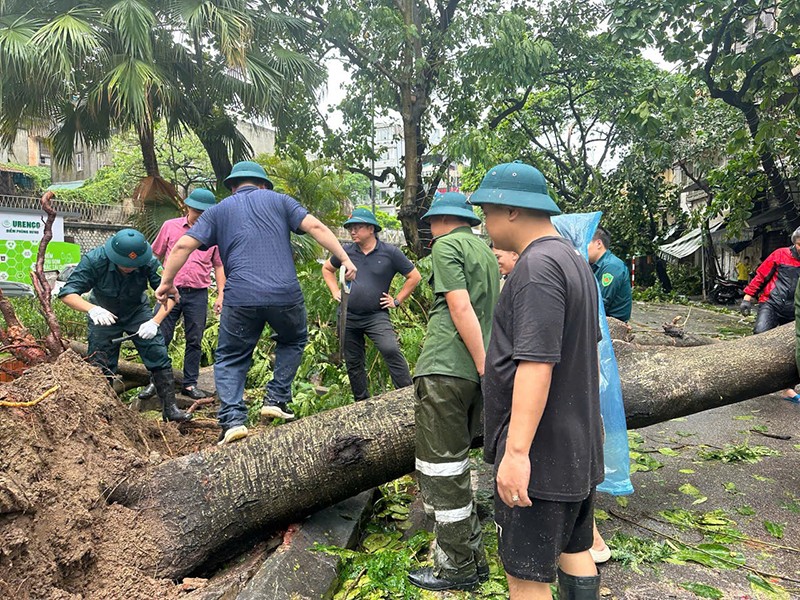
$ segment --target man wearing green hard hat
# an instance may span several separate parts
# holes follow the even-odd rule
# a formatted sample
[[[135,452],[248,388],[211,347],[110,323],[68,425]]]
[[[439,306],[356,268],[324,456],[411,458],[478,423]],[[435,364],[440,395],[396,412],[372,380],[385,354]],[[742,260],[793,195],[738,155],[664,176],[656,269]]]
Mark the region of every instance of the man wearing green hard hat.
[[[409,576],[410,583],[427,590],[471,590],[488,577],[489,570],[471,486],[469,452],[472,442],[480,431],[482,403],[481,380],[484,372],[485,352],[489,339],[492,313],[499,293],[499,273],[495,257],[487,244],[471,231],[480,221],[462,193],[448,192],[436,197],[423,219],[429,222],[433,238],[431,260],[433,274],[430,281],[435,297],[424,343],[414,374],[416,439],[415,463],[419,484],[426,510],[433,518],[435,538],[434,566],[412,571]]]
[[[595,488],[604,478],[602,419],[600,414],[598,344],[600,338],[597,285],[590,267],[579,251],[556,231],[550,217],[561,212],[549,194],[543,174],[532,166],[515,161],[491,167],[469,201],[484,210],[486,229],[496,246],[520,255],[504,286],[495,311],[483,385],[485,434],[484,459],[496,468],[495,517],[498,533],[498,550],[506,572],[511,600],[550,599],[550,583],[558,580],[560,600],[598,600],[600,581],[590,550],[593,543],[593,512]]]
[[[356,402],[370,397],[366,367],[365,336],[370,338],[385,360],[394,386],[398,389],[412,384],[408,363],[402,353],[388,313],[399,306],[412,294],[422,277],[409,259],[395,246],[383,242],[375,236],[382,229],[372,211],[366,208],[356,208],[343,225],[349,232],[353,243],[343,247],[359,270],[359,277],[349,288],[345,314],[338,317],[345,318],[344,347],[344,356],[351,388]],[[340,260],[332,256],[322,266],[323,277],[335,300],[340,303],[342,291],[339,287],[336,272],[341,266]],[[390,295],[390,287],[395,274],[401,274],[406,280],[396,297]]]
[[[273,191],[273,184],[262,167],[251,160],[235,164],[225,182],[233,195],[204,211],[193,226],[177,241],[165,263],[161,286],[156,292],[157,299],[164,304],[171,295],[179,293],[175,286],[176,276],[194,251],[217,246],[226,274],[225,294],[220,320],[219,340],[215,356],[215,382],[220,401],[218,418],[221,430],[218,444],[228,444],[247,437],[247,409],[243,398],[246,376],[252,361],[252,353],[267,324],[276,343],[275,362],[272,380],[267,384],[261,412],[261,417],[293,419],[291,385],[300,365],[307,340],[306,308],[293,261],[290,233],[309,234],[322,246],[343,262],[348,280],[355,279],[357,269],[339,243],[333,232],[291,197]]]
[[[218,248],[214,246],[206,250],[195,250],[176,276],[175,284],[179,293],[179,301],[159,326],[167,347],[171,343],[179,318],[183,316],[185,339],[182,394],[194,400],[205,398],[211,394],[197,387],[202,351],[201,344],[207,321],[208,291],[212,283],[211,274],[213,269],[218,293],[214,306],[215,313],[220,314],[224,296],[225,276]],[[153,252],[163,263],[179,239],[192,227],[203,212],[216,204],[216,197],[210,190],[197,188],[184,200],[187,216],[167,220],[162,225],[152,245]],[[147,399],[156,392],[153,382],[137,395],[142,399]]]
[[[172,367],[163,337],[159,332],[159,325],[167,315],[169,308],[162,308],[154,317],[145,292],[148,286],[155,290],[160,284],[160,264],[143,234],[133,229],[123,229],[108,239],[105,244],[92,250],[83,257],[57,295],[67,306],[88,314],[88,354],[93,362],[111,374],[116,372],[120,349],[119,337],[134,334],[132,340],[145,366],[151,374],[162,408],[162,416],[165,421],[186,421],[192,417],[177,408]],[[81,296],[90,291],[88,301]]]

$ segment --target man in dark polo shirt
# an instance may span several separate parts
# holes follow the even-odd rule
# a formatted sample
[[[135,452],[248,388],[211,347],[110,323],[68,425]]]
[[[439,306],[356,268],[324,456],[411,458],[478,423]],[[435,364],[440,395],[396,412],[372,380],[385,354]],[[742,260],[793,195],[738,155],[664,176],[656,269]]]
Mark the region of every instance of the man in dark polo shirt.
[[[193,251],[217,246],[227,276],[214,369],[215,381],[220,401],[218,418],[221,429],[218,445],[228,444],[246,437],[248,411],[243,398],[247,373],[252,363],[252,355],[265,326],[269,325],[276,345],[273,379],[268,382],[261,412],[261,417],[293,419],[294,414],[288,405],[292,400],[292,383],[299,367],[307,340],[306,310],[292,255],[290,233],[307,233],[344,263],[347,280],[355,279],[356,269],[332,232],[293,198],[273,191],[273,184],[259,164],[249,161],[236,163],[224,183],[233,192],[230,197],[204,211],[192,228],[177,241],[167,259],[156,298],[164,304],[170,295],[178,295],[174,279]]]
[[[590,267],[569,241],[561,238],[549,218],[561,212],[548,194],[544,177],[536,168],[519,162],[502,164],[490,169],[469,201],[483,208],[487,232],[497,246],[517,252],[520,257],[506,282],[495,310],[483,384],[485,407],[485,460],[496,467],[495,519],[498,532],[498,550],[508,577],[510,600],[550,599],[550,583],[558,579],[559,599],[599,599],[600,578],[589,550],[593,543],[593,510],[595,486],[603,480],[604,472],[599,392],[598,342],[600,338],[597,288]]]
[[[358,269],[358,278],[352,282],[347,309],[344,354],[352,391],[356,402],[370,397],[365,360],[365,334],[372,341],[386,361],[395,389],[412,385],[408,364],[400,349],[389,316],[389,310],[395,309],[408,298],[421,280],[419,272],[405,255],[395,246],[380,241],[376,236],[381,228],[374,214],[367,208],[357,208],[343,225],[349,232],[353,242],[344,246],[345,251]],[[342,263],[333,255],[322,267],[323,277],[335,300],[341,302],[341,291],[338,286],[337,272]],[[405,277],[405,284],[394,298],[389,294],[391,282],[397,273]]]

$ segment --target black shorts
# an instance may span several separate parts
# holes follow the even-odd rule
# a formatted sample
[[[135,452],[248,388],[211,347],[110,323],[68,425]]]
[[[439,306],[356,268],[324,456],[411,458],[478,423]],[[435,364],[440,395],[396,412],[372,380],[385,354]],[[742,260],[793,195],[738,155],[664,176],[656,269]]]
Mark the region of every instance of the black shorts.
[[[508,507],[500,498],[495,488],[495,520],[498,536],[498,551],[505,570],[509,575],[522,580],[551,583],[556,580],[558,556],[562,553],[577,553],[589,550],[593,543],[593,524],[594,488],[584,501],[574,502],[549,501],[532,498],[532,507]]]

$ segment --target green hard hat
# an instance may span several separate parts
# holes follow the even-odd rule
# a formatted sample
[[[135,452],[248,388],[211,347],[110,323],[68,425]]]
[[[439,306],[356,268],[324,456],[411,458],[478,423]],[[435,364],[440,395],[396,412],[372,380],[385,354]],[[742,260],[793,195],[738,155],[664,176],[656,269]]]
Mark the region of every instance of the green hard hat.
[[[445,192],[447,193],[437,195],[434,199],[429,210],[422,216],[422,220],[426,220],[433,216],[442,216],[444,215],[455,216],[465,220],[472,226],[477,226],[482,222],[475,214],[472,208],[468,203],[465,195],[458,192]]]
[[[151,247],[144,235],[137,230],[128,228],[121,230],[107,240],[105,244],[105,250],[108,257],[113,263],[119,266],[129,268],[136,268],[144,266],[149,262],[153,255]]]
[[[353,211],[348,218],[343,224],[345,228],[349,225],[358,224],[369,224],[374,226],[374,230],[377,234],[382,229],[372,211],[364,207],[360,207],[353,210]]]
[[[562,212],[548,193],[546,181],[542,173],[534,167],[519,161],[504,163],[489,169],[478,188],[471,196],[469,202],[474,205],[493,204],[537,210],[552,215],[558,215]]]
[[[216,197],[210,190],[199,188],[192,191],[190,195],[185,199],[184,204],[187,206],[199,211],[204,211],[212,206],[216,205]]]
[[[251,179],[263,181],[268,189],[272,190],[274,186],[272,182],[268,177],[263,167],[257,163],[252,161],[242,161],[237,163],[233,166],[230,174],[223,182],[228,189],[232,189],[235,181],[239,179]]]

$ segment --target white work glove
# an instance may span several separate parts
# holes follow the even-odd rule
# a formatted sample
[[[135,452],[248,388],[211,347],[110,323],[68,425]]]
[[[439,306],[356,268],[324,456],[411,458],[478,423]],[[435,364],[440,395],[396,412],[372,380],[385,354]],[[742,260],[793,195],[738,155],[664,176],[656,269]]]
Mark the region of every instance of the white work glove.
[[[151,319],[141,324],[139,328],[137,333],[140,338],[146,340],[152,339],[157,335],[159,326],[154,319]]]
[[[109,326],[117,322],[117,316],[104,308],[99,306],[95,306],[88,311],[88,314],[94,324],[101,326]]]

